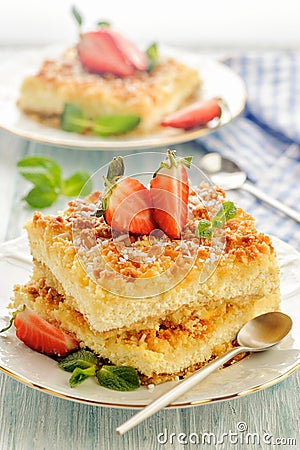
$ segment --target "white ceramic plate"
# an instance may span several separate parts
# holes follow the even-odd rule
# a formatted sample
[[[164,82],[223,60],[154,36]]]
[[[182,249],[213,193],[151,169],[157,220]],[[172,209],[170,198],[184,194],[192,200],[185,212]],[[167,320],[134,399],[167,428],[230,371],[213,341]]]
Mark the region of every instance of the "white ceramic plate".
[[[27,75],[35,73],[38,69],[42,60],[56,57],[62,53],[62,48],[52,47],[38,51],[22,52],[11,58],[4,59],[0,65],[0,128],[27,139],[59,146],[100,150],[115,149],[120,150],[150,148],[161,146],[168,146],[193,140],[210,132],[219,127],[228,123],[243,111],[246,101],[246,91],[244,83],[241,78],[225,65],[194,53],[183,52],[172,48],[162,48],[162,53],[172,56],[198,70],[203,83],[201,94],[202,98],[221,97],[228,103],[229,111],[225,111],[221,120],[216,126],[197,129],[189,131],[163,128],[158,132],[140,137],[128,137],[124,136],[107,138],[103,138],[95,136],[87,136],[65,132],[59,129],[51,128],[35,122],[19,111],[16,105],[22,80]]]
[[[300,364],[300,311],[299,307],[300,295],[300,254],[287,244],[274,238],[274,243],[278,254],[281,271],[281,278],[282,298],[281,309],[293,318],[293,327],[291,332],[280,345],[269,351],[251,355],[233,365],[214,373],[194,389],[186,394],[171,407],[184,407],[209,402],[229,399],[235,397],[245,395],[269,386],[281,380],[293,372]],[[144,406],[170,388],[175,382],[165,383],[151,390],[146,387],[142,387],[135,391],[122,393],[103,388],[98,385],[95,379],[89,379],[77,388],[71,389],[68,384],[70,374],[58,368],[56,362],[50,358],[33,351],[16,338],[13,328],[0,335],[0,369],[5,373],[30,386],[51,394],[75,401],[110,407],[133,408]],[[31,270],[31,261],[25,237],[20,238],[0,245],[0,273],[5,274],[1,279],[0,290],[0,330],[8,323],[10,312],[7,307],[14,283],[21,283],[26,281]]]

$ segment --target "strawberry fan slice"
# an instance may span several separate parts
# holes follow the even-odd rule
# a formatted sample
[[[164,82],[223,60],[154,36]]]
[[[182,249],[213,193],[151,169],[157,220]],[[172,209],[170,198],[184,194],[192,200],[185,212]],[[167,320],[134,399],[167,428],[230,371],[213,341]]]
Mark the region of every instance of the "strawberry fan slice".
[[[101,30],[86,33],[81,36],[81,39],[77,47],[80,61],[83,67],[92,72],[99,73],[111,73],[117,76],[124,77],[132,76],[136,70],[147,70],[147,62],[146,55],[141,52],[129,41],[119,34],[108,29],[99,29]]]

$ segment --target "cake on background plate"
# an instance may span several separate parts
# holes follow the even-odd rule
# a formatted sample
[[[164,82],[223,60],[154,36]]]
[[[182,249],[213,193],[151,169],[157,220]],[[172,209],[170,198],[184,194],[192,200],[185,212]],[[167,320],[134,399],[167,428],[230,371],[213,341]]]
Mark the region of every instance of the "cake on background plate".
[[[96,30],[83,33],[80,27],[78,42],[74,47],[67,50],[57,60],[45,60],[36,74],[28,76],[22,81],[18,106],[25,114],[43,123],[59,127],[66,131],[72,131],[107,136],[114,134],[123,134],[134,129],[140,133],[157,130],[165,117],[197,99],[201,82],[197,70],[171,58],[164,58],[159,53],[156,44],[152,44],[144,52],[126,38],[114,30],[106,23],[101,23]],[[72,115],[69,108],[71,104],[73,109]],[[78,10],[74,16],[78,20]],[[217,115],[221,112],[218,108]]]
[[[30,116],[46,123],[52,123],[59,126],[62,113],[66,104],[75,105],[89,119],[95,119],[108,115],[137,115],[140,119],[139,132],[147,132],[155,130],[166,115],[184,106],[192,97],[200,85],[198,72],[173,59],[169,59],[158,63],[151,73],[140,71],[136,71],[132,76],[125,78],[116,77],[111,74],[100,75],[95,73],[91,73],[82,67],[75,51],[70,51],[55,61],[45,61],[36,75],[28,76],[22,83],[18,105],[21,110]]]

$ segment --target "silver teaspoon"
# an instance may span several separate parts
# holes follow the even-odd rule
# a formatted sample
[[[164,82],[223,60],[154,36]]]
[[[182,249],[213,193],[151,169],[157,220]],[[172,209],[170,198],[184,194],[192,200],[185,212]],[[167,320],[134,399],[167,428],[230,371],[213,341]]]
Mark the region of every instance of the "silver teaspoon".
[[[210,153],[201,158],[200,163],[200,167],[207,176],[211,179],[213,183],[221,187],[226,190],[238,189],[242,189],[252,194],[261,200],[284,213],[296,221],[300,223],[300,212],[296,211],[265,193],[252,184],[248,182],[246,173],[233,161],[223,157],[217,153]]]
[[[152,402],[116,429],[117,433],[121,435],[125,433],[164,407],[170,404],[182,395],[191,389],[217,369],[221,367],[232,358],[241,353],[248,352],[258,352],[266,350],[280,342],[289,332],[292,326],[292,319],[287,315],[280,312],[270,312],[256,317],[245,324],[240,330],[237,336],[239,346],[234,348],[222,356],[217,358],[182,381],[173,388]]]

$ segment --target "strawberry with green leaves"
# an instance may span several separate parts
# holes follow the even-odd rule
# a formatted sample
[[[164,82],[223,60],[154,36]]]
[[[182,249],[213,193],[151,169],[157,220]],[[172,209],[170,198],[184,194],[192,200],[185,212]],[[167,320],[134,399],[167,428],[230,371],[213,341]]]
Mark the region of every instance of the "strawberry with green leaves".
[[[77,46],[78,55],[81,63],[84,68],[92,72],[99,73],[110,73],[120,77],[125,77],[132,76],[136,70],[146,71],[148,67],[148,59],[146,54],[142,52],[132,43],[127,39],[118,33],[110,29],[110,24],[107,22],[99,22],[98,25],[101,29],[85,33],[80,33],[80,40]],[[83,21],[82,17],[77,8],[73,7],[72,10],[73,15],[81,31]]]
[[[105,185],[106,189],[102,201],[102,209],[97,211],[96,216],[103,214],[107,223],[116,231],[126,231],[134,234],[143,235],[147,235],[157,228],[151,212],[152,205],[149,191],[140,181],[130,177],[124,177],[124,165],[122,157],[118,157],[113,159],[109,166],[107,176],[105,179]]]
[[[9,326],[1,330],[0,332],[7,331],[12,325],[14,323],[16,330],[16,335],[25,345],[34,350],[47,355],[64,356],[79,347],[79,343],[72,337],[48,322],[30,309],[25,306],[21,309],[14,312],[11,320]]]
[[[83,67],[92,72],[99,73],[111,73],[120,77],[128,77],[133,75],[137,69],[143,71],[147,70],[148,64],[146,54],[140,51],[129,41],[118,33],[110,30],[109,28],[104,28],[99,30],[86,33],[82,35],[77,47],[79,59]]]
[[[150,192],[153,208],[153,216],[160,229],[162,229],[170,238],[177,239],[181,238],[181,232],[187,221],[188,213],[188,202],[189,190],[188,177],[186,167],[189,168],[191,163],[191,157],[181,158],[177,158],[174,153],[170,149],[166,159],[159,167],[150,183]]]

